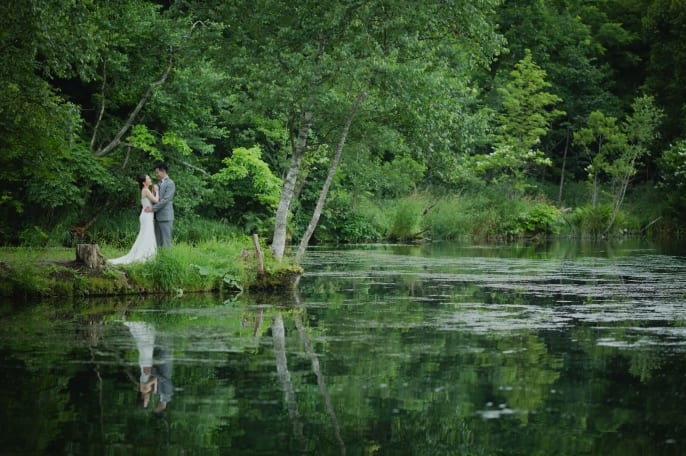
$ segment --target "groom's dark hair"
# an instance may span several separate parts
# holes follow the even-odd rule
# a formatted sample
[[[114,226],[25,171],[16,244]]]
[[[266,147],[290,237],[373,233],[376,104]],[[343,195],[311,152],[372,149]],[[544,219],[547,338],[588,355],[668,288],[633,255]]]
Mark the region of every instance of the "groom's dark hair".
[[[162,170],[166,173],[168,173],[168,168],[167,164],[163,162],[160,162],[156,164],[154,169],[157,169]]]

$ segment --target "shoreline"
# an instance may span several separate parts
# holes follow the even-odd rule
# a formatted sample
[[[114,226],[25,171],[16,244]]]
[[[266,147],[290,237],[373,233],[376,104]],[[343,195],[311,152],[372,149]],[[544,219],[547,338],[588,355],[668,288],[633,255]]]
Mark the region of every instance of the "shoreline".
[[[137,279],[135,274],[130,274],[127,269],[110,265],[95,269],[88,268],[85,264],[76,260],[39,260],[30,262],[20,262],[13,264],[0,260],[0,295],[4,298],[26,299],[64,297],[104,297],[141,295],[169,295],[191,293],[220,293],[228,291],[269,291],[278,292],[292,288],[303,272],[302,267],[289,265],[258,273],[256,268],[247,268],[243,277],[239,279],[227,274],[205,275],[196,281],[186,281],[178,286],[168,285],[151,280],[142,281]]]

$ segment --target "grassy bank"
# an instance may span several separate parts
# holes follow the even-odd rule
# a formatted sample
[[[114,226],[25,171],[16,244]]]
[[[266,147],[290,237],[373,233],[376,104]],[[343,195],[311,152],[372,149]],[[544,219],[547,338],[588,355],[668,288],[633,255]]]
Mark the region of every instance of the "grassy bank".
[[[614,200],[611,194],[600,192],[594,206],[591,201],[589,185],[567,185],[564,201],[557,201],[558,188],[554,186],[531,192],[515,192],[507,187],[494,185],[444,195],[418,192],[404,197],[382,200],[360,197],[354,205],[343,196],[337,196],[327,205],[311,243],[352,242],[404,242],[420,240],[453,240],[486,242],[518,240],[559,236],[575,238],[593,238],[638,235],[653,238],[667,238],[683,236],[683,231],[678,218],[669,213],[658,191],[647,185],[627,196],[618,213],[614,214]],[[296,242],[305,225],[295,223],[294,238]]]
[[[667,213],[658,193],[651,186],[629,195],[618,214],[614,214],[610,195],[601,193],[596,206],[589,204],[588,185],[569,185],[563,202],[555,202],[556,187],[530,194],[512,192],[496,186],[482,187],[476,190],[440,195],[416,192],[410,196],[381,200],[361,196],[354,201],[344,194],[335,195],[327,204],[311,244],[321,243],[410,242],[420,240],[449,240],[488,242],[540,239],[553,237],[592,238],[638,235],[656,239],[680,238],[684,234],[678,217]],[[24,247],[0,248],[0,296],[60,296],[211,292],[237,293],[247,289],[266,289],[286,286],[302,269],[288,264],[275,264],[269,257],[269,249],[264,245],[266,274],[259,276],[252,240],[226,221],[187,216],[181,217],[175,225],[173,251],[162,251],[152,262],[121,267],[110,266],[98,271],[88,271],[75,262],[75,243],[97,243],[105,257],[114,258],[125,254],[134,241],[138,230],[138,220],[129,213],[107,214],[93,224],[82,239],[75,238],[67,223],[53,225],[50,231],[35,227],[21,240]],[[296,210],[290,220],[292,241],[296,246],[309,218],[308,210]]]
[[[75,252],[73,248],[60,247],[44,248],[0,248],[0,296],[35,296],[99,296],[133,294],[214,292],[234,294],[253,289],[279,288],[286,286],[301,272],[299,268],[273,262],[268,255],[265,259],[265,274],[259,274],[257,260],[251,240],[246,237],[236,237],[228,241],[208,241],[195,244],[183,243],[176,244],[172,250],[161,250],[155,258],[149,262],[120,266],[109,265],[99,270],[90,270],[75,261]],[[107,245],[99,247],[105,257],[112,258],[123,255],[127,251]]]

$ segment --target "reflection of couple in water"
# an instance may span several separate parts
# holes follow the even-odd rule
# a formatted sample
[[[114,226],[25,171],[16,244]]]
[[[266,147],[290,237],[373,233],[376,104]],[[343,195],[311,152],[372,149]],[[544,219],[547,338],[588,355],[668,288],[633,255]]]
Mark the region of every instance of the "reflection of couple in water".
[[[159,394],[159,399],[154,408],[154,412],[161,412],[165,410],[173,395],[172,372],[172,359],[169,344],[161,343],[155,346],[155,328],[147,322],[136,321],[130,322],[125,323],[135,340],[139,355],[140,376],[139,385],[143,407],[147,408],[153,394]]]

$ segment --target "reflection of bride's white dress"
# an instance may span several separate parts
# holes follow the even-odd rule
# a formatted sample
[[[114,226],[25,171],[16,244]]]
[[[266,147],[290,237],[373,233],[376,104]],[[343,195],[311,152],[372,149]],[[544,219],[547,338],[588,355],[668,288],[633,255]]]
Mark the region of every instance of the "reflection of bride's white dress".
[[[146,198],[141,198],[142,208],[139,219],[140,221],[140,231],[130,251],[125,256],[110,260],[108,261],[112,264],[126,264],[149,260],[155,256],[157,248],[157,244],[154,229],[154,214],[151,212],[145,212],[144,208],[152,206],[152,202]]]
[[[127,326],[134,338],[139,352],[139,365],[141,369],[141,376],[145,375],[142,369],[145,367],[151,367],[153,364],[153,354],[155,339],[155,330],[153,326],[148,323],[139,321],[129,322],[128,321],[123,324]],[[141,381],[148,381],[147,375],[145,378],[141,377]]]

